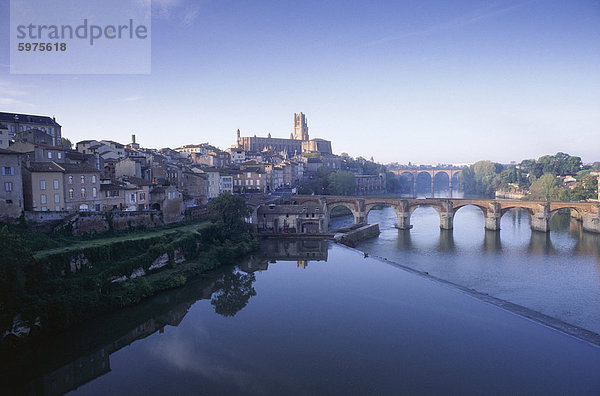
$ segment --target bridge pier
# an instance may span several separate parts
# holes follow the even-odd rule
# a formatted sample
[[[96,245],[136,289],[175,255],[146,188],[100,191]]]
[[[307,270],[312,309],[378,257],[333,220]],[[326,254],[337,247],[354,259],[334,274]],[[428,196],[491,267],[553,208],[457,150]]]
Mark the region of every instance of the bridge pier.
[[[550,214],[547,206],[545,206],[541,211],[535,211],[531,217],[531,229],[535,231],[546,232],[550,232]]]
[[[366,217],[364,213],[363,212],[359,212],[361,213],[354,214],[354,224],[365,224],[366,222]]]
[[[440,228],[444,230],[452,230],[453,228],[453,216],[452,212],[448,213],[440,213]]]
[[[488,213],[485,217],[485,228],[486,230],[495,231],[499,231],[501,228],[501,217],[495,213]]]
[[[416,199],[417,196],[417,179],[416,175],[413,175],[413,194]]]
[[[600,233],[600,212],[598,213],[586,213],[582,216],[583,228],[584,231],[592,232],[596,233]]]
[[[398,220],[396,228],[404,230],[412,229],[413,227],[410,223],[410,213],[406,212],[398,212],[397,214],[397,218]]]

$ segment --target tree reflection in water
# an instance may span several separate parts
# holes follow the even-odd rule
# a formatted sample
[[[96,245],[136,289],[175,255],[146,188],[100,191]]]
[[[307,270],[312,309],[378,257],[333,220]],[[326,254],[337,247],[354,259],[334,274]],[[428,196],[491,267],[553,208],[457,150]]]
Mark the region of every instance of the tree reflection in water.
[[[216,313],[227,317],[233,317],[248,304],[249,299],[257,294],[252,284],[256,281],[255,274],[246,274],[232,270],[231,272],[225,274],[222,283],[213,294],[211,299],[211,303],[214,307]]]

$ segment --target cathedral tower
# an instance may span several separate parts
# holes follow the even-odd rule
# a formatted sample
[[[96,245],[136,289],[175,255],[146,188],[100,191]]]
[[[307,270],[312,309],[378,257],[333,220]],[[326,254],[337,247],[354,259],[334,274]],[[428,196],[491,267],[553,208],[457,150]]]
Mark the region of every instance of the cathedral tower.
[[[306,118],[302,112],[298,114],[294,113],[294,127],[293,138],[296,140],[308,141],[309,139],[308,128]]]

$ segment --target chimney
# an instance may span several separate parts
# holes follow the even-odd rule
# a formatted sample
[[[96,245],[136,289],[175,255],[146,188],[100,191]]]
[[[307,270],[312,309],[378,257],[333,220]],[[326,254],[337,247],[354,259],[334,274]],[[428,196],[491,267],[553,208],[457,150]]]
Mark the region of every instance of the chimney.
[[[136,139],[135,134],[132,134],[132,143],[135,144],[136,143]]]

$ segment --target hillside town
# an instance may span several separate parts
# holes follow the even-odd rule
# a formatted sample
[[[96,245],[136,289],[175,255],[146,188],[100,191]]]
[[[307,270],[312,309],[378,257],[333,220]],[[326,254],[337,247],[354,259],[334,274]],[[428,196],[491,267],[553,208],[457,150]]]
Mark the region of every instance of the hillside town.
[[[0,117],[0,162],[1,166],[0,221],[15,221],[25,212],[55,212],[59,213],[113,211],[161,211],[176,220],[187,208],[202,206],[223,192],[234,194],[289,194],[297,191],[299,186],[316,178],[319,169],[324,168],[332,172],[350,170],[355,176],[355,194],[386,192],[386,176],[384,172],[364,173],[364,167],[350,168],[346,158],[333,153],[331,142],[320,138],[310,138],[306,116],[302,113],[294,114],[292,130],[288,138],[245,136],[238,129],[232,146],[224,150],[208,143],[190,144],[175,148],[146,148],[132,135],[129,144],[100,138],[80,141],[72,145],[62,134],[62,127],[54,117],[1,112]]]

